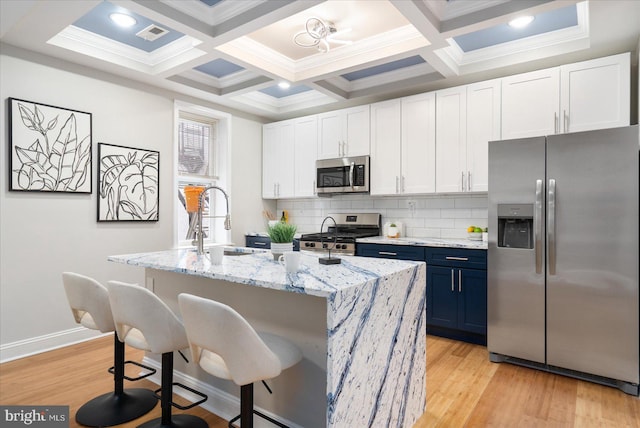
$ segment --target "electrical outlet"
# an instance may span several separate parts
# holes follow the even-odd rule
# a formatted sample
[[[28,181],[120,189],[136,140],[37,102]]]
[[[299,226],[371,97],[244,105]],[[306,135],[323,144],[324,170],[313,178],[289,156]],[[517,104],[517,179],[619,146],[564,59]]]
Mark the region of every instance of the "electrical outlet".
[[[416,208],[416,201],[412,200],[408,200],[410,201],[407,201],[407,205],[409,208],[411,215],[411,217],[414,217]]]

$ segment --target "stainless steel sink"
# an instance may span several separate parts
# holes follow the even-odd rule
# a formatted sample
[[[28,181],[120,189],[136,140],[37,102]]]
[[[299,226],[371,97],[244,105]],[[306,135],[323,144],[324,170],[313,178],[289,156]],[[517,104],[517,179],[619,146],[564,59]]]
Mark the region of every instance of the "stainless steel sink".
[[[253,253],[250,252],[243,252],[239,251],[225,250],[224,252],[224,256],[243,256],[248,255]]]

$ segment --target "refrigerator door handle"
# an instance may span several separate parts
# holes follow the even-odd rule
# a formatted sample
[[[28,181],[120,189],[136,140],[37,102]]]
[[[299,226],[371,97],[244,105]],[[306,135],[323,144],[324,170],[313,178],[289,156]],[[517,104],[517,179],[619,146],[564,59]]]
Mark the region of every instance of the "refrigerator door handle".
[[[536,274],[541,274],[542,272],[542,230],[543,206],[543,181],[539,178],[536,182],[535,202],[534,219],[534,240],[535,258]]]
[[[555,179],[549,179],[548,198],[548,223],[547,227],[548,241],[548,270],[550,275],[556,275],[556,232],[555,227],[556,219],[555,221],[556,209],[556,183]]]

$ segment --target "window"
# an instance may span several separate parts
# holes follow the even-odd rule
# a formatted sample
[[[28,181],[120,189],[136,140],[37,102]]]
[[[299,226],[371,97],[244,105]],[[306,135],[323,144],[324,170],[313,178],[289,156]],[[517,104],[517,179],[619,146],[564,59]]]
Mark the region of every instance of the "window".
[[[176,215],[176,242],[178,246],[190,246],[196,237],[197,223],[197,213],[189,213],[186,208],[185,186],[204,186],[215,185],[222,186],[225,181],[223,176],[227,169],[224,160],[225,146],[227,141],[226,132],[228,119],[213,111],[206,109],[177,103],[176,126],[176,178],[177,192]],[[204,199],[203,220],[203,230],[206,242],[225,242],[223,225],[223,220],[212,216],[224,216],[225,204],[218,199],[218,192],[207,192]]]
[[[216,120],[191,115],[184,112],[180,114],[178,125],[178,174],[185,176],[194,176],[208,178],[215,178],[214,161],[213,156],[215,146],[217,122]]]

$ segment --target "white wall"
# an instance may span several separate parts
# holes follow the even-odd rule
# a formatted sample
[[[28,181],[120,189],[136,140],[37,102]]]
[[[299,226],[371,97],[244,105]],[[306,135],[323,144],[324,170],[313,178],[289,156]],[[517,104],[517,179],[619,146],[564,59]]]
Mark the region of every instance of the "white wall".
[[[356,213],[373,212],[382,214],[382,225],[387,222],[401,222],[404,227],[403,235],[416,238],[467,238],[467,226],[487,227],[488,219],[488,202],[486,193],[461,195],[436,195],[380,197],[356,195],[342,195],[325,198],[298,200],[279,200],[277,206],[279,216],[283,210],[288,210],[290,222],[296,224],[300,233],[319,232],[323,218],[332,213],[340,213],[351,212]]]
[[[232,232],[231,240],[235,245],[245,246],[245,234],[257,232],[266,230],[266,220],[262,216],[262,210],[275,211],[275,201],[262,200],[262,124],[234,116],[232,120],[232,127],[233,131],[231,192]]]
[[[69,343],[88,336],[86,331],[75,324],[68,307],[61,280],[61,271],[74,271],[91,276],[102,282],[112,279],[143,283],[144,277],[143,269],[106,262],[107,255],[168,249],[173,245],[173,134],[174,102],[169,97],[137,89],[132,85],[120,85],[3,54],[0,58],[0,112],[2,133],[0,143],[0,329],[0,360],[12,359],[18,356]],[[61,194],[8,191],[8,129],[7,118],[8,96],[93,113],[93,194]],[[159,221],[150,223],[96,223],[97,192],[96,185],[98,142],[160,150],[160,204]],[[261,124],[247,119],[234,118],[232,128],[233,183],[232,198],[233,240],[243,242],[244,231],[255,229],[262,222],[259,192],[261,188]],[[245,163],[251,166],[251,175],[235,169]]]

